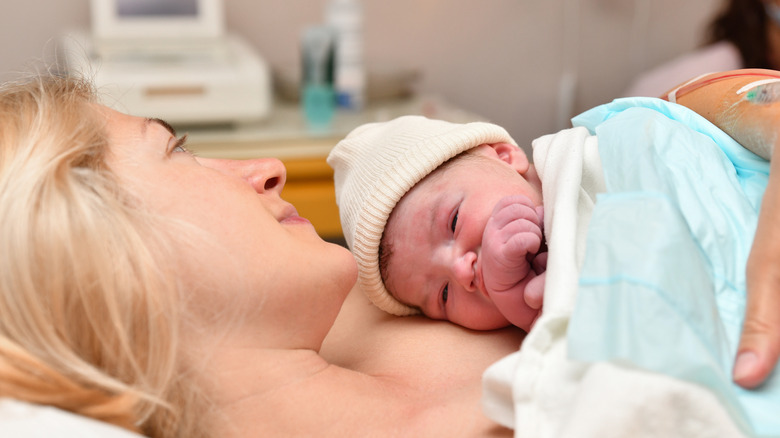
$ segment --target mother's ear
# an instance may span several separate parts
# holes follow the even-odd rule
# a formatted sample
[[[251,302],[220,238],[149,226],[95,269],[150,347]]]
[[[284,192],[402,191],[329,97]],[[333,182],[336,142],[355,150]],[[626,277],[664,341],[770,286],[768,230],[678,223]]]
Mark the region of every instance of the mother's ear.
[[[492,144],[485,144],[478,146],[478,151],[484,153],[489,156],[494,156],[510,165],[513,168],[520,174],[524,174],[528,171],[530,163],[527,156],[521,148],[509,143],[496,143]]]

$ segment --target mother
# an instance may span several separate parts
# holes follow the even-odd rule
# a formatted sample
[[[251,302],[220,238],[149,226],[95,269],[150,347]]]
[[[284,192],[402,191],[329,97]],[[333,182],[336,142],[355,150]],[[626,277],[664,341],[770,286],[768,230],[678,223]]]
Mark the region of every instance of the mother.
[[[480,435],[505,433],[479,414],[480,372],[491,362],[516,349],[521,335],[514,331],[475,334],[445,323],[386,317],[351,290],[356,276],[355,263],[347,249],[321,241],[310,224],[279,196],[285,181],[285,169],[277,159],[230,161],[198,158],[187,151],[183,142],[164,121],[124,115],[97,104],[89,84],[76,80],[45,77],[0,89],[0,398],[0,413],[36,412],[36,406],[47,405],[153,437],[317,435]],[[23,418],[15,426],[35,429],[41,425]],[[86,422],[79,427],[99,427]]]

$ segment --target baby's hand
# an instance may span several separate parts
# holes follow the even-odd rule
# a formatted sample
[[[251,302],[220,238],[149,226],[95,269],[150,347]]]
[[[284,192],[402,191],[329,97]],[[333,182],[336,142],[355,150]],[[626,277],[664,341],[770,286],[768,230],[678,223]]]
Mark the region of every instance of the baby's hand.
[[[518,195],[502,198],[494,209],[483,234],[481,255],[482,259],[482,269],[485,285],[489,292],[503,292],[512,288],[523,280],[532,270],[533,257],[539,250],[543,241],[541,220],[540,216],[532,202],[525,196]]]
[[[535,316],[542,303],[544,276],[541,275],[546,267],[546,253],[537,257],[537,253],[542,247],[543,240],[542,227],[542,208],[536,206],[525,196],[518,195],[502,198],[494,209],[483,233],[481,256],[481,264],[483,281],[488,294],[505,317],[514,324],[528,329],[526,319],[531,315]],[[528,291],[526,286],[533,286]]]

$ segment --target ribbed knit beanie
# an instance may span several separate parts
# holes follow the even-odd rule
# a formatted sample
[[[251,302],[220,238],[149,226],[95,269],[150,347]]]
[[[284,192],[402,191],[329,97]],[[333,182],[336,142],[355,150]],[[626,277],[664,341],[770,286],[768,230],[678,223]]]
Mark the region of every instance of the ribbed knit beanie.
[[[344,237],[357,262],[359,286],[376,306],[389,313],[401,316],[419,313],[416,309],[395,299],[384,286],[379,268],[378,250],[387,220],[397,203],[409,189],[443,163],[462,152],[483,144],[505,143],[516,144],[506,131],[497,125],[481,122],[458,124],[416,116],[404,116],[387,122],[365,124],[355,129],[336,145],[327,158],[327,162],[334,170],[335,190]]]

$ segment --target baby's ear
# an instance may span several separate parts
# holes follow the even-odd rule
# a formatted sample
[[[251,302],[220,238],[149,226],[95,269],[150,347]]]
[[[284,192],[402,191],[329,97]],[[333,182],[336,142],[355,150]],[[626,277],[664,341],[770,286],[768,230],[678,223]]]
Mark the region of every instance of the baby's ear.
[[[529,161],[526,154],[521,148],[509,143],[495,143],[485,145],[493,150],[499,159],[509,164],[520,174],[525,174],[529,168]]]

